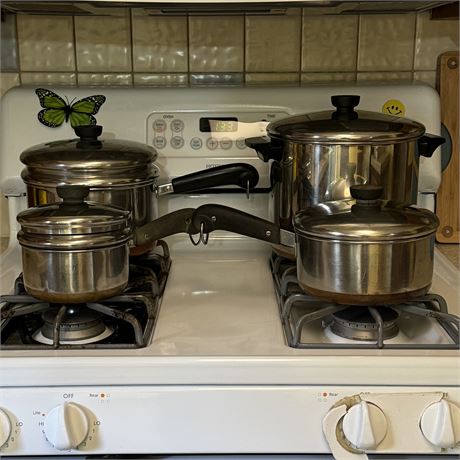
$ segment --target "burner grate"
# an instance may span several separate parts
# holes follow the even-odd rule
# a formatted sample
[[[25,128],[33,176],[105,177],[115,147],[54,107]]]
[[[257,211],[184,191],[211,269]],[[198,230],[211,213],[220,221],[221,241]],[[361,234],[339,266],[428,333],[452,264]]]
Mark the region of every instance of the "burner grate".
[[[337,304],[314,297],[306,293],[298,286],[295,263],[273,253],[270,261],[280,313],[282,323],[287,343],[290,347],[306,349],[373,349],[460,349],[460,318],[455,315],[448,313],[447,303],[442,296],[435,294],[428,294],[423,297],[400,304],[377,307],[352,307]],[[325,330],[332,325],[334,315],[339,315],[350,308],[359,308],[366,309],[375,322],[376,340],[363,342],[348,340],[344,343],[333,343],[321,340],[303,339],[303,332],[306,326],[315,326],[316,330],[320,328]],[[449,338],[449,343],[439,343],[427,340],[426,343],[389,343],[385,335],[386,320],[382,316],[381,311],[389,306],[401,315],[405,314],[413,318],[423,318],[436,321]]]
[[[160,301],[166,285],[171,263],[169,250],[165,242],[159,241],[158,246],[162,248],[162,254],[152,253],[130,259],[130,277],[127,288],[121,295],[95,303],[88,303],[82,307],[100,313],[105,324],[115,331],[101,342],[89,343],[71,343],[63,341],[65,319],[79,306],[67,305],[55,305],[42,302],[26,294],[21,276],[15,281],[15,295],[0,296],[1,308],[0,312],[1,324],[0,329],[2,349],[20,350],[27,349],[124,349],[139,348],[147,346],[153,335],[159,311]],[[52,307],[57,307],[57,313],[52,324],[52,345],[37,343],[32,336],[42,325],[42,313]]]

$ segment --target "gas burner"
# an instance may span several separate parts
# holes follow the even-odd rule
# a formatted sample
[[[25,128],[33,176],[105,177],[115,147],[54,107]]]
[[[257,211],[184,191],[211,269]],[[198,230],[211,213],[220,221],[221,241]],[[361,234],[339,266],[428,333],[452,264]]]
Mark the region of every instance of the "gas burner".
[[[45,310],[42,314],[43,326],[33,334],[33,339],[40,343],[47,345],[52,345],[55,339],[55,335],[58,334],[58,339],[61,344],[86,344],[100,342],[112,335],[113,329],[109,327],[104,323],[102,314],[90,309],[84,305],[68,306],[58,307],[51,307]]]
[[[379,328],[382,328],[383,341],[393,338],[398,334],[399,330],[397,323],[399,315],[397,311],[390,307],[357,307],[353,306],[336,312],[332,314],[332,322],[329,327],[331,331],[338,336],[347,339],[361,341],[377,341],[379,337]],[[381,324],[379,317],[382,319]]]

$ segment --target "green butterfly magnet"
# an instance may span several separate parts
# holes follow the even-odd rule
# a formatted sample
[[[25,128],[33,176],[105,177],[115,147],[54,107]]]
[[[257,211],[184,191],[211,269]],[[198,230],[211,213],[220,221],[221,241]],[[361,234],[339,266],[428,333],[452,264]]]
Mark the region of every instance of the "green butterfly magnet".
[[[39,88],[35,90],[41,105],[44,109],[38,113],[38,120],[46,126],[53,128],[60,126],[65,122],[70,122],[72,128],[83,125],[96,125],[97,121],[93,115],[97,114],[100,108],[107,98],[102,95],[92,95],[76,101],[72,100],[70,104],[66,96],[67,102],[62,98],[51,90]]]

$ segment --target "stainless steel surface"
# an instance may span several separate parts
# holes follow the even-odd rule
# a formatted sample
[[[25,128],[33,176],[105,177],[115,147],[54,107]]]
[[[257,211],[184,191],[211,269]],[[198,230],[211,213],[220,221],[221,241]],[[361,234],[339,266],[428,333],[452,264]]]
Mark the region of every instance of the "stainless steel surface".
[[[434,233],[410,240],[375,242],[358,242],[313,238],[301,235],[297,235],[297,275],[302,288],[313,295],[342,304],[357,305],[372,305],[399,302],[422,295],[427,292],[432,282],[434,250]]]
[[[381,113],[364,111],[355,111],[351,108],[356,117],[348,120],[334,119],[335,111],[325,111],[288,117],[271,123],[267,126],[267,133],[272,138],[295,143],[303,143],[325,145],[380,145],[400,143],[416,139],[424,134],[425,130],[423,125],[415,121]]]
[[[134,226],[139,227],[155,219],[158,212],[157,205],[157,201],[153,195],[153,187],[154,179],[151,183],[134,187],[106,188],[91,188],[88,198],[89,202],[102,204],[115,207],[132,212],[132,218]],[[32,207],[60,202],[56,192],[56,187],[47,187],[27,185],[27,193],[28,205]],[[73,185],[69,181],[65,181],[65,185]]]
[[[117,238],[126,240],[126,236],[131,232],[131,216],[130,212],[124,210],[98,204],[97,205],[87,204],[77,211],[72,207],[69,209],[61,204],[51,204],[38,207],[30,208],[21,212],[17,217],[17,221],[21,224],[22,234],[27,233],[30,239],[33,235],[39,235],[38,238],[42,239],[51,239],[52,237],[62,236],[61,241],[65,247],[69,235],[83,235],[90,243],[89,235],[93,234],[95,239],[101,234],[107,234],[111,237],[112,241],[117,241]],[[104,235],[104,241],[108,241]],[[56,237],[55,241],[60,241]]]
[[[22,253],[24,284],[28,293],[37,299],[54,303],[77,303],[92,302],[114,296],[124,289],[128,281],[129,248],[127,242],[119,245],[98,249],[78,250],[46,250],[23,246]]]
[[[363,184],[382,185],[384,189],[382,199],[397,203],[409,205],[416,202],[418,175],[418,156],[415,152],[415,141],[391,145],[327,145],[286,143],[282,159],[279,165],[280,180],[274,184],[273,194],[275,222],[288,229],[295,214],[299,211],[326,201],[350,199],[350,186]]]
[[[156,188],[156,192],[158,196],[160,196],[166,194],[172,193],[174,192],[174,188],[171,182],[167,184],[160,185]]]
[[[439,220],[435,214],[427,210],[408,207],[397,207],[386,205],[379,200],[373,201],[347,200],[336,202],[326,202],[297,213],[294,218],[294,227],[297,234],[314,238],[346,241],[383,243],[390,241],[419,238],[433,233],[439,225]]]
[[[131,211],[134,225],[139,227],[155,219],[157,215],[157,204],[153,193],[155,181],[159,173],[154,162],[158,155],[152,147],[136,142],[120,140],[99,140],[95,139],[90,142],[84,142],[80,139],[57,141],[31,147],[21,154],[21,160],[26,166],[21,175],[27,186],[28,205],[32,207],[60,202],[55,188],[60,185],[84,185],[90,187],[89,201],[108,205]]]

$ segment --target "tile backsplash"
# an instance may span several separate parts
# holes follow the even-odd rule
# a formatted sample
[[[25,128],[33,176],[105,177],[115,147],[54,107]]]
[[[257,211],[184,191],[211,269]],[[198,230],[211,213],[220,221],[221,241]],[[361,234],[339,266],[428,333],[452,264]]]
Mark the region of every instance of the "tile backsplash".
[[[234,85],[296,85],[317,83],[391,80],[422,81],[435,86],[437,56],[443,52],[459,48],[458,20],[431,20],[429,12],[419,13],[368,15],[313,16],[300,9],[289,9],[285,15],[275,16],[242,15],[228,16],[147,16],[143,9],[127,9],[117,16],[89,16],[4,15],[2,19],[1,66],[2,73],[1,84],[2,93],[14,85],[130,85],[173,86]]]

